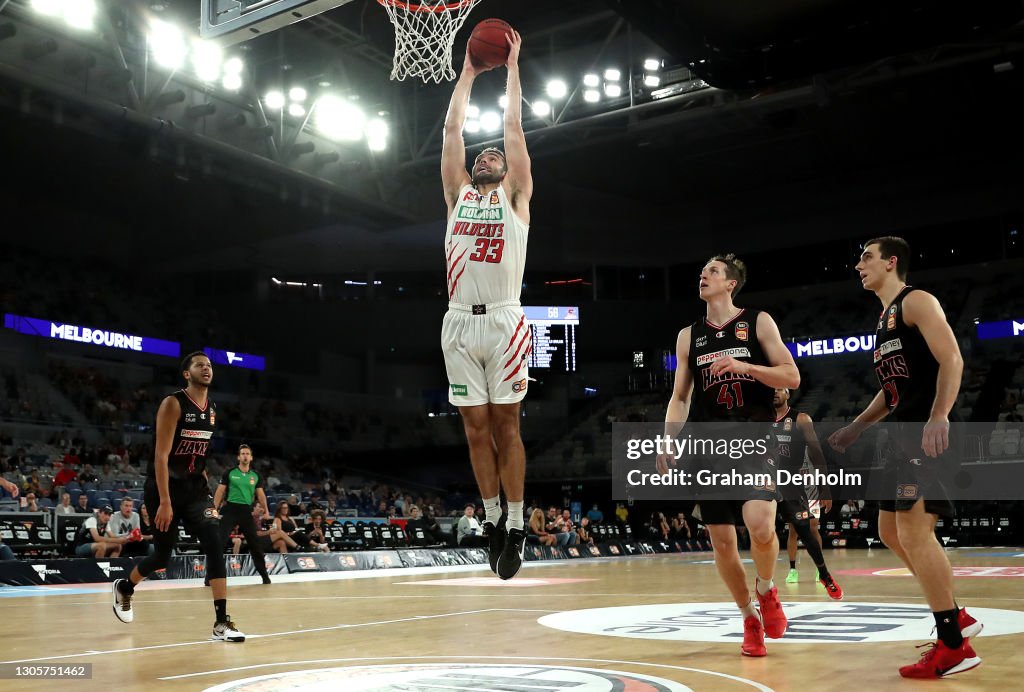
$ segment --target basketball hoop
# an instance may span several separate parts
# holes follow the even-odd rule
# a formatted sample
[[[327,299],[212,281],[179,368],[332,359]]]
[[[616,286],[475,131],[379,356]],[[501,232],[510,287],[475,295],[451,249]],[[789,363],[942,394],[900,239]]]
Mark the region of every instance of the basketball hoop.
[[[451,63],[454,38],[472,9],[481,0],[462,0],[458,2],[450,2],[426,0],[418,4],[403,2],[399,0],[377,0],[385,9],[395,29],[395,52],[391,80],[402,80],[408,77],[420,77],[424,82],[433,81],[437,83],[454,79],[456,75]]]

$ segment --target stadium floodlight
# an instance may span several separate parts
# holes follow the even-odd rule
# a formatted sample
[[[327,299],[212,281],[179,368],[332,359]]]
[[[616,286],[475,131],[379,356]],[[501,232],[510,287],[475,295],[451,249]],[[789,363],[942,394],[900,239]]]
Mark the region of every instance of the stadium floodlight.
[[[644,60],[644,69],[649,72],[653,72],[659,70],[661,66],[661,61],[655,58],[649,58]]]
[[[233,74],[241,75],[244,68],[244,64],[242,60],[236,56],[230,58],[223,63],[223,70],[226,75]]]
[[[288,107],[288,113],[293,117],[297,118],[302,117],[306,115],[306,108],[302,104],[296,103],[291,103]]]
[[[605,94],[610,98],[617,98],[621,96],[622,92],[622,87],[617,84],[606,84],[604,88]]]
[[[197,77],[205,82],[213,82],[220,78],[223,58],[222,48],[211,42],[197,40],[193,42],[191,56],[193,68]]]
[[[502,118],[496,111],[487,111],[482,113],[480,119],[480,125],[485,132],[494,132],[501,128]]]
[[[31,6],[33,10],[42,15],[56,17],[63,15],[64,5],[63,0],[31,0]]]
[[[316,114],[316,127],[319,132],[329,139],[336,141],[357,141],[363,138],[366,124],[366,115],[361,109],[350,101],[333,95],[325,95],[318,99],[315,106]]]
[[[561,99],[565,97],[568,91],[566,82],[560,79],[553,79],[548,82],[546,86],[546,94],[553,99]]]
[[[649,88],[656,88],[660,86],[660,76],[652,74],[647,74],[644,78],[644,85]]]
[[[600,101],[600,92],[595,89],[586,89],[584,92],[584,100],[589,103],[596,103]]]
[[[71,28],[85,30],[90,30],[94,28],[94,22],[97,9],[95,0],[65,0],[63,3],[62,12],[65,23]]]
[[[160,20],[152,20],[150,31],[148,36],[149,44],[155,62],[162,67],[169,69],[178,69],[183,65],[187,52],[187,46],[183,34],[178,27]]]
[[[539,100],[533,103],[531,107],[533,114],[539,117],[547,117],[551,112],[551,106],[547,101]]]
[[[264,97],[264,102],[267,107],[273,110],[279,110],[283,108],[286,102],[284,94],[278,90],[271,90],[266,93]]]
[[[507,109],[509,102],[508,96],[503,94],[503,95],[499,97],[498,102],[500,108],[504,110]]]
[[[242,85],[242,78],[240,74],[234,73],[226,73],[223,78],[222,83],[223,88],[230,91],[238,91]]]
[[[475,119],[467,119],[465,123],[464,128],[465,132],[472,134],[475,134],[481,131],[481,126],[479,121]]]
[[[290,101],[296,103],[304,103],[308,95],[306,89],[300,86],[290,88],[288,95]]]
[[[365,128],[365,135],[369,149],[372,151],[382,151],[386,149],[389,130],[387,122],[379,118],[375,118],[368,121]]]
[[[605,80],[613,82],[618,82],[621,78],[621,73],[619,69],[613,68],[609,68],[604,71],[604,76]]]
[[[600,77],[596,74],[590,73],[583,76],[583,83],[585,87],[594,88],[600,86]]]
[[[480,110],[478,106],[471,104],[467,106],[466,113],[467,118],[479,118]]]

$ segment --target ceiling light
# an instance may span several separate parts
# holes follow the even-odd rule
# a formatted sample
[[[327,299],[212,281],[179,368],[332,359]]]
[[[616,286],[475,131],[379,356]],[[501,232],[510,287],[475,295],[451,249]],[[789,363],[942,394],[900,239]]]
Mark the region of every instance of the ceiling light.
[[[549,97],[553,99],[561,99],[565,97],[567,93],[567,85],[562,79],[555,79],[550,81],[549,81],[546,87],[546,92]]]
[[[597,103],[600,99],[600,92],[595,89],[588,89],[584,91],[584,100],[589,103]]]
[[[280,110],[285,104],[285,98],[283,93],[277,90],[273,90],[266,93],[264,97],[264,102],[267,107],[273,110]]]
[[[610,68],[605,70],[604,75],[605,80],[610,81],[619,81],[621,77],[621,71],[615,68]]]
[[[600,77],[595,74],[591,73],[587,74],[583,77],[583,82],[584,86],[592,88],[599,86],[600,82]]]
[[[647,71],[656,71],[660,69],[661,65],[661,61],[657,59],[653,58],[649,58],[644,61],[644,69]]]
[[[533,102],[531,109],[534,115],[541,117],[547,117],[551,112],[551,107],[548,102],[542,100]]]

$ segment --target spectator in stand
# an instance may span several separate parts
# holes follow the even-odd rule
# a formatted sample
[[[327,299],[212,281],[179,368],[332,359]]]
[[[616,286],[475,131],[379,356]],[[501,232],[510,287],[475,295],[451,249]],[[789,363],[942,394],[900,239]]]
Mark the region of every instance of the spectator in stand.
[[[67,484],[76,480],[78,474],[70,464],[66,462],[58,462],[59,467],[53,481],[54,488],[62,488],[67,485]]]
[[[671,529],[670,538],[681,543],[689,544],[692,538],[691,530],[683,512],[679,512],[671,521]]]
[[[330,516],[336,516],[339,509],[337,505],[337,501],[334,496],[330,496],[327,501],[327,505],[325,509],[326,514]]]
[[[465,506],[463,515],[458,521],[456,534],[457,538],[457,544],[461,547],[480,547],[485,545],[486,543],[482,535],[482,527],[475,514],[475,504],[469,503]]]
[[[293,494],[289,496],[287,501],[289,516],[293,517],[297,517],[305,514],[305,508],[299,503],[299,499],[297,495]],[[278,513],[274,513],[276,518]]]
[[[310,513],[310,520],[305,527],[305,532],[310,541],[310,545],[314,545],[318,549],[324,552],[329,552],[330,548],[325,531],[326,529],[325,516],[323,509],[313,509]]]
[[[434,543],[439,544],[443,544],[447,543],[444,533],[436,520],[432,514],[433,510],[432,506],[428,507],[428,511],[421,514],[420,508],[414,504],[410,509],[411,517],[411,521],[420,522],[417,524],[423,527],[426,535]]]
[[[80,458],[77,453],[76,449],[72,447],[68,452],[63,458],[63,462],[65,466],[77,467],[81,462]]]
[[[649,538],[654,541],[668,541],[670,537],[670,528],[663,513],[659,512],[653,512],[648,526]]]
[[[555,536],[558,546],[565,546],[574,544],[576,540],[575,533],[571,533],[565,529],[563,518],[557,507],[550,506],[547,513],[545,528],[547,532]]]
[[[78,475],[78,479],[80,483],[96,483],[100,480],[93,469],[91,464],[85,463]]]
[[[280,553],[286,553],[290,549],[295,550],[302,549],[323,550],[320,546],[311,541],[305,532],[298,529],[297,525],[290,515],[290,503],[281,500],[278,504],[273,521],[273,528],[277,530],[277,538],[273,540],[274,548]]]
[[[580,544],[593,544],[595,539],[590,535],[589,530],[590,521],[588,517],[584,516],[576,530],[577,537]]]
[[[851,499],[841,507],[840,512],[843,515],[847,515],[858,516],[865,503],[863,500],[857,500]]]
[[[141,532],[141,522],[139,514],[134,511],[134,504],[132,500],[126,497],[120,502],[120,511],[112,515],[107,525],[107,535],[112,537],[125,539],[125,544],[121,554],[125,556],[145,556],[155,552],[155,547],[152,543],[152,536],[143,536]]]
[[[36,494],[30,491],[25,496],[22,501],[24,503],[21,508],[21,511],[26,512],[41,512],[42,510],[37,501]]]
[[[383,518],[388,517],[388,506],[386,500],[381,500],[378,504],[374,517]]]
[[[72,515],[76,513],[76,508],[71,503],[71,497],[69,493],[63,493],[61,497],[61,502],[55,509],[55,515]]]
[[[79,495],[77,504],[75,506],[75,513],[82,514],[92,514],[93,512],[88,505],[88,496],[84,492]]]
[[[99,482],[108,483],[115,481],[117,477],[117,474],[110,463],[105,463],[102,468],[101,472],[99,474]]]
[[[569,509],[563,509],[562,514],[562,520],[563,526],[566,531],[573,532],[575,531],[576,527],[571,517],[571,513]]]
[[[536,508],[532,511],[528,525],[529,526],[527,539],[532,543],[538,543],[545,546],[554,546],[557,542],[557,538],[546,531],[546,525],[544,513],[540,508]]]
[[[599,508],[597,503],[594,503],[590,511],[586,515],[590,522],[595,524],[603,522],[603,514]]]
[[[617,519],[620,523],[624,524],[628,523],[628,510],[623,503],[617,503],[616,508],[615,514]]]
[[[104,506],[98,510],[97,514],[85,520],[77,535],[75,553],[76,557],[91,557],[98,558],[119,557],[123,544],[127,542],[126,538],[115,538],[107,535],[107,526],[114,510],[109,506]]]

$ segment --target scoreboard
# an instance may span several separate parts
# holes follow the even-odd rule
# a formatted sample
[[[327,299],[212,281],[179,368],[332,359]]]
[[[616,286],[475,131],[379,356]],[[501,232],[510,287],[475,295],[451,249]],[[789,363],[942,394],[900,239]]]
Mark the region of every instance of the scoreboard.
[[[564,367],[565,372],[574,372],[576,368],[576,330],[579,324],[579,309],[575,306],[524,306],[523,310],[531,328],[533,349],[529,363],[530,369],[560,369]]]

